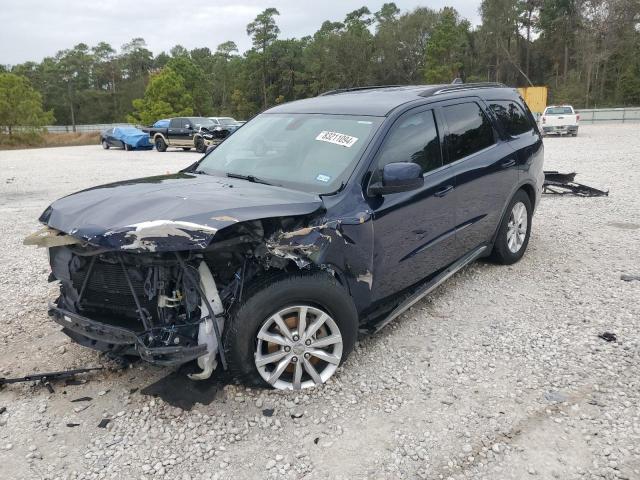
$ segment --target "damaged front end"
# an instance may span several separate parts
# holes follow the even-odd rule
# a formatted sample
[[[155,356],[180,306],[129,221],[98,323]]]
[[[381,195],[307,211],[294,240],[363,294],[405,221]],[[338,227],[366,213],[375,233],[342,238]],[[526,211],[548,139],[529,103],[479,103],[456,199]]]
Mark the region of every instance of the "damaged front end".
[[[119,355],[138,355],[144,360],[161,365],[179,365],[197,358],[203,375],[208,377],[214,369],[221,331],[224,327],[222,301],[210,270],[202,255],[189,255],[186,259],[174,253],[155,253],[133,254],[121,252],[105,252],[90,246],[50,246],[49,253],[53,279],[60,280],[60,297],[50,306],[49,314],[74,341],[91,348]]]
[[[356,304],[366,303],[371,290],[371,256],[360,247],[371,243],[372,235],[368,214],[328,219],[322,199],[318,195],[239,180],[181,173],[96,187],[60,199],[47,208],[39,219],[46,227],[26,238],[24,243],[47,248],[51,267],[50,281],[60,281],[60,296],[50,305],[49,313],[68,336],[82,345],[117,356],[136,355],[153,364],[176,366],[196,359],[202,372],[190,376],[195,379],[208,378],[216,367],[217,358],[226,369],[222,335],[248,284],[278,272],[296,272],[302,269],[323,269],[337,276],[343,275]]]

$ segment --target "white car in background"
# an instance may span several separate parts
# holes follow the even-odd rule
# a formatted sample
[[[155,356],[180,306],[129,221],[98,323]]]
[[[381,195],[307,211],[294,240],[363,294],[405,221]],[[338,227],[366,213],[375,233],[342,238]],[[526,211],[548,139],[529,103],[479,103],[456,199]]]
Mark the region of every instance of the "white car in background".
[[[543,135],[556,134],[560,135],[569,134],[575,137],[578,133],[579,114],[577,114],[572,106],[568,105],[563,105],[559,106],[547,106],[540,118],[540,129]]]

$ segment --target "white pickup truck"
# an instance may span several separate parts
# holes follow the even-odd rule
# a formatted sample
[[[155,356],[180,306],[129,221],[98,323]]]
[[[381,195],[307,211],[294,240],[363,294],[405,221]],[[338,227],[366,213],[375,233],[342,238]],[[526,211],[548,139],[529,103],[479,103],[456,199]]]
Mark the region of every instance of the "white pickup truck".
[[[577,137],[579,116],[570,105],[564,105],[560,106],[547,106],[540,118],[540,127],[543,135],[554,134],[569,134]]]

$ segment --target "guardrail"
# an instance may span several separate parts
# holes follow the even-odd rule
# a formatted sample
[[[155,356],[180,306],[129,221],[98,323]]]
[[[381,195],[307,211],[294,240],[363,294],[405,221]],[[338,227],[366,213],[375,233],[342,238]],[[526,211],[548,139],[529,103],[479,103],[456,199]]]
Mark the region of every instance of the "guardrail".
[[[640,107],[628,107],[624,108],[613,108],[591,109],[584,109],[576,110],[580,117],[580,123],[582,124],[610,122],[615,123],[640,122]]]

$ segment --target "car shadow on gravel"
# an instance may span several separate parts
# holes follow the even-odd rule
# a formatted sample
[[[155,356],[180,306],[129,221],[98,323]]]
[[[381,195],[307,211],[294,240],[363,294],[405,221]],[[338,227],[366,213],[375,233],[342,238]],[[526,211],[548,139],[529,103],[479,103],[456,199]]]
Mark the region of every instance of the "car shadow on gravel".
[[[197,402],[203,405],[208,405],[217,398],[218,393],[228,384],[233,383],[228,375],[221,371],[216,371],[208,380],[193,381],[187,375],[199,371],[195,361],[184,365],[153,383],[141,389],[140,394],[161,398],[164,402],[189,412]]]

